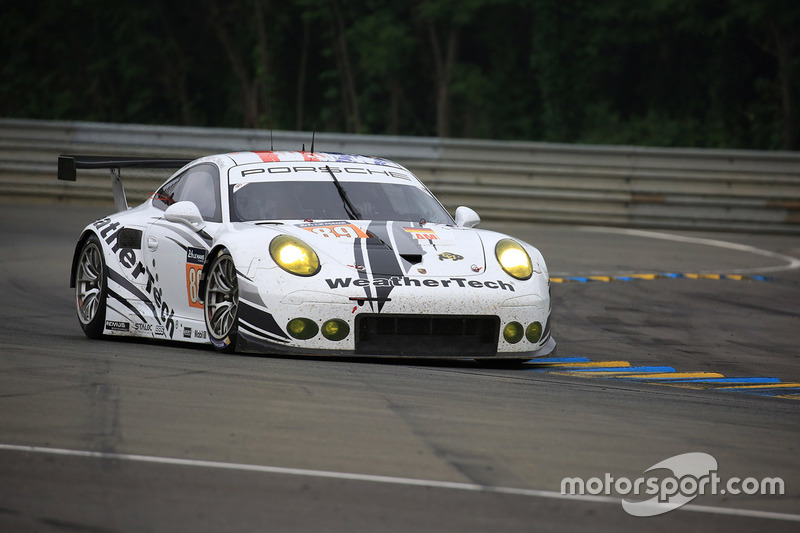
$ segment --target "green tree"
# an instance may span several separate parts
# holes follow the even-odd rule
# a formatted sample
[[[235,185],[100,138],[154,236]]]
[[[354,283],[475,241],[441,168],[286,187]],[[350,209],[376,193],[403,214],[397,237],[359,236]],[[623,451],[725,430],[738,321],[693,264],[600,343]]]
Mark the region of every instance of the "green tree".
[[[459,55],[463,33],[470,27],[480,23],[479,15],[484,9],[493,4],[493,0],[420,0],[415,7],[415,16],[422,42],[426,42],[427,48],[425,58],[432,66],[433,83],[435,92],[436,132],[439,137],[451,136],[451,107],[454,76],[460,60]]]
[[[800,139],[798,139],[798,119],[797,98],[800,93],[800,7],[795,0],[764,0],[757,2],[742,0],[729,0],[731,8],[730,15],[721,21],[723,25],[733,25],[740,21],[745,23],[747,37],[774,62],[775,77],[767,80],[761,79],[756,82],[765,88],[766,98],[775,101],[779,101],[778,121],[780,125],[780,147],[789,150],[800,148]]]
[[[357,57],[357,69],[361,76],[361,90],[358,96],[364,110],[365,129],[372,132],[398,135],[411,124],[401,116],[401,109],[405,110],[406,114],[413,113],[413,106],[408,104],[408,96],[413,93],[410,86],[414,84],[417,74],[415,56],[419,53],[410,19],[412,14],[409,4],[402,2],[384,2],[380,0],[365,0],[365,10],[350,21],[348,33]]]
[[[40,0],[28,3],[0,0],[0,45],[4,60],[0,66],[0,116],[52,119],[335,131],[576,142],[736,148],[798,149],[800,5],[796,0],[602,0],[413,0],[407,3],[369,0],[174,0],[166,4],[157,0]]]

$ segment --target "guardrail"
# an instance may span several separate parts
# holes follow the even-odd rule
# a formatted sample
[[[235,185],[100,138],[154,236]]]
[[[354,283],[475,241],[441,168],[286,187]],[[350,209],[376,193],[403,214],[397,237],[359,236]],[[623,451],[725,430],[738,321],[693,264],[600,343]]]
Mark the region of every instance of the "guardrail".
[[[800,152],[678,149],[576,145],[317,133],[314,141],[316,150],[375,155],[395,160],[416,173],[452,211],[458,205],[470,205],[485,219],[684,229],[750,231],[800,234]],[[228,151],[311,148],[312,133],[254,130],[0,119],[0,198],[21,197],[76,202],[100,202],[113,205],[107,172],[86,171],[74,184],[56,180],[56,157],[62,153],[194,157]],[[131,205],[143,200],[167,177],[168,172],[128,171],[122,175]]]

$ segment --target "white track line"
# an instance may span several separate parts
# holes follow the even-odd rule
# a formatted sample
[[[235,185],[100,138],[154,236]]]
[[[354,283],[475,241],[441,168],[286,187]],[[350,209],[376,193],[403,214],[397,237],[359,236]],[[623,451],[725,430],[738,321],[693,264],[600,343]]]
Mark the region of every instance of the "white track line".
[[[621,505],[621,499],[608,496],[562,494],[554,491],[489,486],[467,483],[430,480],[339,472],[222,462],[115,453],[98,452],[34,446],[0,444],[0,450],[110,460],[228,470],[322,478],[379,483],[407,486],[491,493],[508,495]],[[800,522],[800,515],[752,510],[695,505],[687,504],[676,510],[753,518]]]
[[[587,227],[582,227],[583,231],[612,233],[679,242],[711,246],[755,254],[788,263],[787,265],[733,270],[725,270],[724,273],[737,274],[777,272],[791,270],[800,268],[800,259],[751,246],[713,239],[691,237],[665,233],[652,231],[607,227]]]

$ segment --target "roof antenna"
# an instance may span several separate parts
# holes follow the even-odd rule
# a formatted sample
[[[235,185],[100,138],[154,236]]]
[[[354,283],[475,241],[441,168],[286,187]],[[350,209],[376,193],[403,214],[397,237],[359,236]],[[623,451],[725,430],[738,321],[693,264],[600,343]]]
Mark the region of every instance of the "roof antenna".
[[[310,150],[313,154],[314,150],[315,134],[315,128],[312,132],[311,150]]]

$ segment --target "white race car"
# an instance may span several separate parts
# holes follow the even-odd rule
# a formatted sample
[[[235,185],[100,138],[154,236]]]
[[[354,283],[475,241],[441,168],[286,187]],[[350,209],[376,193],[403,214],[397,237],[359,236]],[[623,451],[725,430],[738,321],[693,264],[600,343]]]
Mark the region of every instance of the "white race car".
[[[89,338],[120,335],[212,344],[219,350],[274,354],[456,358],[523,361],[553,353],[556,344],[550,333],[549,275],[543,257],[535,247],[502,234],[473,228],[481,221],[473,209],[458,207],[454,220],[419,179],[403,166],[384,159],[335,153],[270,151],[230,153],[205,157],[193,161],[85,156],[59,156],[59,179],[75,180],[78,168],[110,168],[118,212],[89,224],[78,239],[70,277],[81,327]],[[127,167],[182,167],[140,206],[128,209],[118,170]]]

